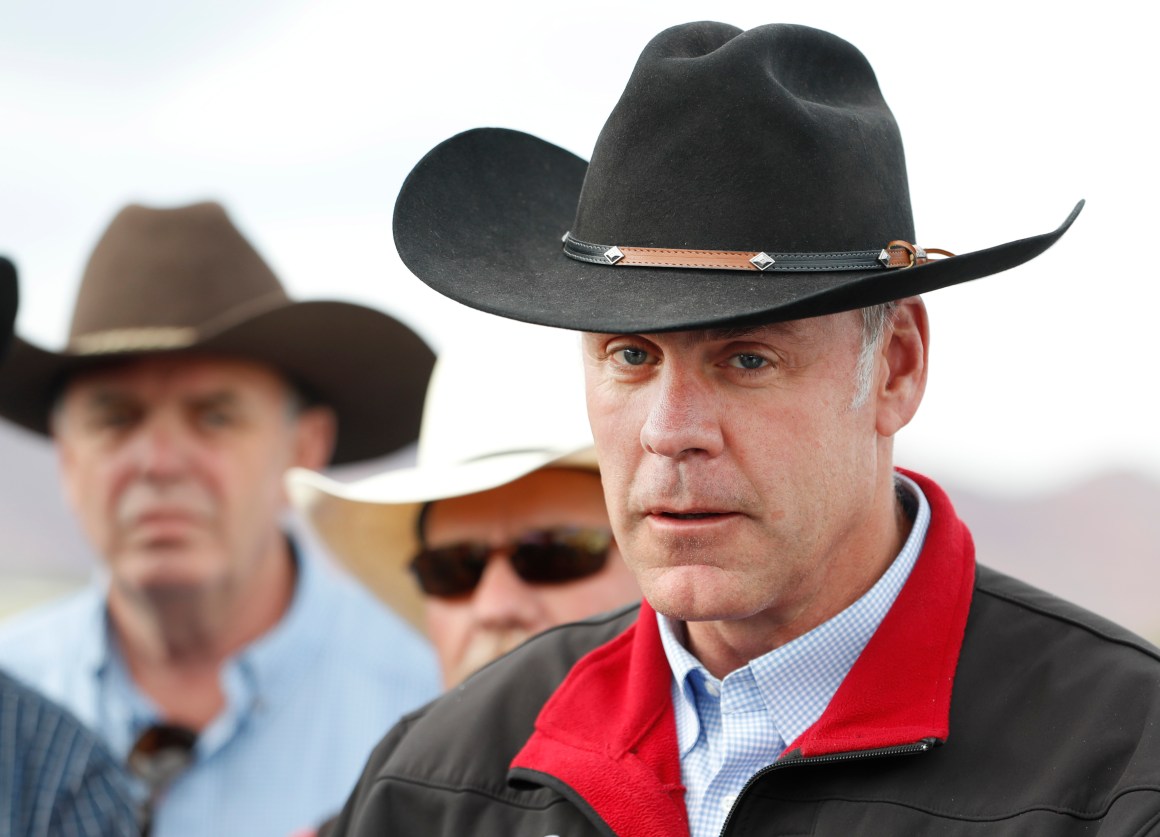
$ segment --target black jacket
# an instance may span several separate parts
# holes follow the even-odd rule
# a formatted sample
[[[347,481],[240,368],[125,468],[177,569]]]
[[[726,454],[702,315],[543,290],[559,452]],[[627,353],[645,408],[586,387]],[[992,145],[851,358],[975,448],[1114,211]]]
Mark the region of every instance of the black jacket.
[[[755,776],[738,800],[723,832],[730,835],[1160,835],[1160,651],[1099,617],[984,567],[975,572],[971,542],[938,487],[922,482],[934,514],[925,549],[895,606],[818,723],[769,768]],[[667,686],[662,685],[667,662],[653,665],[652,613],[645,604],[638,623],[636,609],[547,632],[479,673],[468,682],[401,722],[378,747],[334,831],[339,835],[665,835],[686,833]],[[947,597],[958,564],[968,567],[964,590]],[[938,657],[949,658],[953,689],[939,680]],[[636,696],[662,689],[664,695],[642,702]],[[875,688],[894,683],[894,691],[875,695]]]

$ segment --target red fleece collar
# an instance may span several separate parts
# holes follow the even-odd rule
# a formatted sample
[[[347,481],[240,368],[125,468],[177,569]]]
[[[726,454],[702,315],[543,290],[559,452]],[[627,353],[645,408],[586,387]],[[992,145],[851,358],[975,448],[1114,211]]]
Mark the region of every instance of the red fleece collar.
[[[952,688],[974,586],[975,560],[974,543],[965,525],[958,519],[946,494],[933,481],[912,472],[900,471],[918,484],[931,506],[931,522],[922,552],[899,596],[832,699],[822,716],[788,748],[809,756],[911,743],[924,738],[946,739],[949,732],[949,716]]]
[[[669,689],[671,671],[662,648],[656,618],[648,604],[643,602],[637,622],[621,635],[580,659],[541,711],[536,722],[536,731],[510,765],[554,775],[581,796],[620,837],[650,837],[657,834],[688,835],[688,828],[678,756],[676,730]]]
[[[688,833],[670,688],[671,674],[661,643],[654,610],[644,601],[637,622],[617,638],[582,657],[540,712],[534,733],[510,766],[553,775],[578,793],[620,837]],[[907,744],[926,738],[947,739],[953,680],[971,601],[975,569],[973,540],[943,491],[927,478],[902,470],[920,486],[931,507],[931,522],[922,552],[897,599],[819,720],[790,745],[789,752],[811,756]]]

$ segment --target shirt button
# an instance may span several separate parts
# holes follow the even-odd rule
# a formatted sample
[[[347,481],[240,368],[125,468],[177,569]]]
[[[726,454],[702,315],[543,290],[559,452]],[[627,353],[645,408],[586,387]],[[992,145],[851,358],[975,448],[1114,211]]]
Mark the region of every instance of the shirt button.
[[[721,811],[727,814],[730,812],[739,794],[732,793],[724,796],[720,802],[720,807]]]
[[[715,681],[707,680],[704,683],[704,688],[708,694],[714,697],[718,697],[720,694],[720,686]]]

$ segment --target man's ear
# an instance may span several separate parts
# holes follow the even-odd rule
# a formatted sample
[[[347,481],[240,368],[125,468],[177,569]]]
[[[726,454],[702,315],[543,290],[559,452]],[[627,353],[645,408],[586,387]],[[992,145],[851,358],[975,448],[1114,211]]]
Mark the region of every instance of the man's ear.
[[[296,419],[296,439],[293,465],[313,470],[320,470],[329,464],[334,448],[337,430],[337,419],[333,410],[325,406],[313,406],[302,409]]]
[[[929,345],[929,324],[925,305],[920,297],[914,296],[898,302],[889,322],[880,352],[885,362],[885,374],[877,389],[876,429],[880,436],[891,437],[912,419],[923,397],[927,378],[927,361]]]

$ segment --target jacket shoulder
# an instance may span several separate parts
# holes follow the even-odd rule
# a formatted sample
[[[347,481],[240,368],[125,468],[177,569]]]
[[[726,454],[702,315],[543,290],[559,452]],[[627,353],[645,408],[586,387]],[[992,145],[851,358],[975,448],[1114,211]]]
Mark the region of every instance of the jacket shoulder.
[[[978,798],[997,800],[1012,811],[1048,806],[1092,821],[1112,816],[1116,810],[1137,805],[1155,813],[1160,807],[1160,653],[1153,645],[1112,622],[1071,603],[985,567],[980,567],[955,679],[947,757],[960,767],[969,766],[975,783],[987,789]]]
[[[549,629],[493,662],[433,702],[402,719],[374,752],[359,788],[386,781],[412,782],[445,789],[468,789],[481,794],[512,801],[522,793],[507,786],[508,765],[530,737],[541,708],[580,658],[624,632],[634,623],[640,607],[636,604],[595,618]]]
[[[3,708],[4,736],[0,737],[0,771],[5,775],[0,794],[7,804],[0,811],[0,831],[6,823],[17,833],[129,835],[137,833],[129,779],[98,738],[67,710],[17,680],[0,671],[0,704]],[[44,821],[45,812],[51,812],[51,822]]]
[[[1088,636],[1094,647],[1106,646],[1106,653],[1113,653],[1113,649],[1119,649],[1125,660],[1136,658],[1136,663],[1146,669],[1160,670],[1160,648],[1116,623],[1075,604],[988,567],[979,565],[976,579],[976,594],[991,602],[993,606],[1005,612],[1010,619],[1024,620],[1029,624],[1037,624],[1063,634],[1074,632]]]

